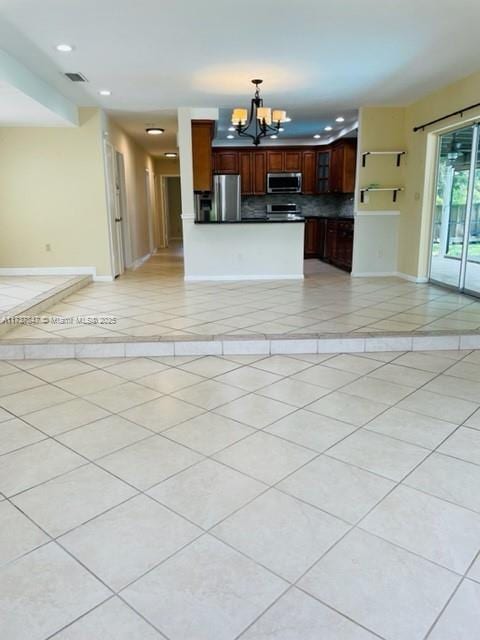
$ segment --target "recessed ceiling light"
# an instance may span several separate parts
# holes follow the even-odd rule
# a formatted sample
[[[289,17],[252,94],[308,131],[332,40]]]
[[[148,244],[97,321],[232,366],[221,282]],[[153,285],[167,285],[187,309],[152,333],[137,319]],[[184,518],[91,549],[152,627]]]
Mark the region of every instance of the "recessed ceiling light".
[[[101,96],[109,96],[111,95],[111,91],[107,89],[103,89],[98,91]]]
[[[321,138],[321,135],[319,134],[314,134],[313,138],[317,139]]]
[[[341,123],[345,121],[344,117],[340,116],[336,118],[336,122],[339,123]]]
[[[163,155],[168,158],[175,158],[177,157],[177,153],[175,152],[167,152]]]
[[[72,52],[74,47],[71,45],[64,43],[62,43],[55,46],[56,50],[63,53],[67,53]]]
[[[272,135],[269,137],[272,139],[277,139],[278,137],[278,135],[274,135],[276,134]]]
[[[284,132],[284,128],[282,127],[281,127],[277,130],[280,132]]]
[[[227,139],[233,139],[236,137],[233,135],[229,134],[228,136],[227,134]]]
[[[284,122],[291,122],[292,120],[292,118],[290,117],[286,117],[284,120]]]
[[[333,127],[329,125],[325,127],[325,131],[332,131]]]
[[[235,131],[235,127],[231,126],[228,128],[228,131],[233,131],[231,132]]]
[[[159,127],[149,127],[145,129],[146,133],[150,135],[160,135],[164,133],[164,129]]]

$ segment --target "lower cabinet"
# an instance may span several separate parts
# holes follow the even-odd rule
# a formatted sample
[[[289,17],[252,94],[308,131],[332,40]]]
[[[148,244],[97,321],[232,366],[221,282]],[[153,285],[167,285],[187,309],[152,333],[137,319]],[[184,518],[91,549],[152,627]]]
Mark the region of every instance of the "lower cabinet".
[[[317,258],[347,271],[351,271],[352,265],[354,226],[354,220],[344,220],[336,218],[306,218],[305,223],[305,231],[304,254],[304,258]]]
[[[306,218],[305,221],[304,252],[304,258],[316,258],[320,256],[318,254],[319,250],[319,226],[320,218]]]

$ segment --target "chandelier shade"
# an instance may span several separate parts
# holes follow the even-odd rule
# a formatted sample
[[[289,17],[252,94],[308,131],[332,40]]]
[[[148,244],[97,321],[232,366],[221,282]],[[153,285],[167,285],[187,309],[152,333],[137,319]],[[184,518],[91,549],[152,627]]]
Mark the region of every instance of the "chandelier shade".
[[[251,81],[256,87],[254,96],[251,100],[250,114],[246,108],[233,108],[231,121],[235,128],[235,130],[239,136],[251,138],[255,146],[259,145],[262,137],[269,135],[277,137],[279,131],[283,131],[281,124],[288,121],[286,111],[277,109],[272,109],[263,105],[263,100],[260,96],[260,91],[259,86],[263,81],[260,79],[254,79]]]

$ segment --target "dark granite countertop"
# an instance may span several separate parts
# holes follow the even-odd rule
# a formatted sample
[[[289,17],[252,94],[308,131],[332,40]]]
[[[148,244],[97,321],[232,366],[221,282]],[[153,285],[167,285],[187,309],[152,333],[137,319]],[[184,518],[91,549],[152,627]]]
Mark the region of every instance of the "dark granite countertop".
[[[354,221],[354,215],[348,215],[337,213],[308,212],[310,213],[301,214],[306,218],[320,218],[348,220]]]
[[[264,218],[243,218],[239,220],[195,220],[195,224],[210,225],[235,224],[271,224],[300,223],[304,223],[305,220],[303,216],[291,216],[293,217],[277,218],[272,219]]]

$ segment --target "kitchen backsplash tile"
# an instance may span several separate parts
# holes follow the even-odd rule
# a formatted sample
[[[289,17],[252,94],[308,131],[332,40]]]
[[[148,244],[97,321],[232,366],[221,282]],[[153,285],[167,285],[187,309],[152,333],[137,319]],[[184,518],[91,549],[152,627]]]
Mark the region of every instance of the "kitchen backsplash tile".
[[[297,205],[304,216],[330,216],[353,217],[353,213],[354,195],[353,194],[334,194],[312,195],[290,194],[258,196],[243,196],[241,203],[242,215],[249,215],[260,212],[265,212],[267,204],[276,204],[293,203]]]

